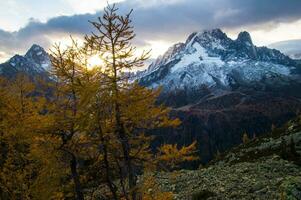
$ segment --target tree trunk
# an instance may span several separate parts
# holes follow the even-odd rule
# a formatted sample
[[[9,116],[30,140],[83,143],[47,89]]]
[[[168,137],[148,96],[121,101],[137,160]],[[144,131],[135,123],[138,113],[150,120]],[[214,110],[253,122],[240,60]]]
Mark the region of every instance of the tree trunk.
[[[101,120],[101,113],[97,112],[98,129],[101,140],[102,145],[103,149],[103,155],[105,171],[105,177],[107,186],[109,187],[112,194],[114,200],[118,200],[117,189],[116,185],[115,185],[111,179],[110,174],[111,171],[110,168],[109,156],[107,142],[103,134],[103,132],[102,127],[100,122]],[[97,104],[98,110],[101,105],[98,102]]]
[[[115,43],[113,38],[111,37],[112,56],[113,56],[112,60],[112,64],[113,74],[114,75],[113,80],[113,90],[115,94],[115,98],[116,98],[114,102],[115,110],[116,130],[116,134],[118,134],[121,143],[124,156],[124,159],[128,175],[128,180],[130,193],[132,197],[132,200],[136,200],[136,179],[132,165],[130,155],[130,147],[129,143],[123,124],[121,120],[121,115],[120,106],[118,100],[119,96],[118,83],[117,76],[118,78],[117,71],[116,61],[115,48]]]
[[[114,106],[116,106],[115,115],[116,120],[117,132],[119,136],[121,143],[122,146],[124,159],[128,175],[128,180],[129,188],[132,198],[132,200],[136,200],[136,179],[132,165],[131,159],[130,156],[130,148],[128,139],[125,132],[124,128],[120,119],[120,111],[118,103]]]
[[[106,174],[106,180],[107,184],[111,191],[113,196],[114,200],[118,200],[117,192],[115,191],[117,191],[116,187],[110,177],[110,168],[109,164],[108,157],[107,147],[103,139],[103,143],[104,147],[103,146],[104,154],[104,159]]]
[[[71,170],[72,178],[74,182],[76,195],[76,199],[79,200],[84,200],[84,196],[82,190],[79,178],[79,175],[77,171],[77,162],[76,158],[72,153],[71,155],[70,168]]]

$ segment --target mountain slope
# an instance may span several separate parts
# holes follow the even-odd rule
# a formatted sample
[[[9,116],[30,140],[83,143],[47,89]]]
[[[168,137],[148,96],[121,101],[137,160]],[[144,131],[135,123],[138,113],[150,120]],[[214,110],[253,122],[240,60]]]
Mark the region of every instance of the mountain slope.
[[[139,83],[150,88],[163,87],[163,91],[158,102],[164,103],[173,108],[172,115],[181,119],[182,125],[176,129],[158,130],[151,133],[157,135],[157,140],[154,144],[171,142],[181,144],[190,144],[194,139],[198,141],[199,153],[203,163],[209,162],[217,151],[222,152],[242,142],[242,137],[245,132],[251,137],[255,135],[262,135],[270,131],[272,124],[279,126],[297,115],[301,108],[301,84],[300,71],[296,62],[279,51],[265,47],[256,47],[253,43],[250,35],[246,32],[241,32],[236,40],[231,39],[219,29],[190,34],[185,43],[179,43],[170,48],[164,55],[160,57],[145,71],[139,74]]]
[[[183,170],[171,173],[160,173],[155,175],[157,182],[162,190],[166,192],[170,192],[174,194],[175,199],[188,200],[193,199],[251,199],[291,199],[296,200],[301,199],[301,123],[300,117],[285,126],[274,130],[266,136],[252,139],[247,143],[232,149],[228,152],[224,154],[216,154],[216,159],[209,165],[193,171]]]

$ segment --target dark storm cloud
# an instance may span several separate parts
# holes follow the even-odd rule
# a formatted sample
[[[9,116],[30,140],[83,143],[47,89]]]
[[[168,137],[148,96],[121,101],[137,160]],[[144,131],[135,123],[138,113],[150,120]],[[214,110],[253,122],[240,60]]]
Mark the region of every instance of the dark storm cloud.
[[[185,1],[182,1],[176,4],[165,6],[160,5],[142,9],[144,8],[139,9],[134,12],[136,28],[149,37],[162,37],[167,38],[175,35],[188,33],[194,30],[207,29],[219,27],[222,28],[236,28],[241,26],[254,25],[259,25],[264,23],[271,22],[276,24],[280,22],[290,22],[301,18],[301,0],[189,0]]]
[[[44,23],[34,20],[32,20],[24,27],[15,32],[7,32],[0,29],[0,50],[8,53],[9,54],[24,50],[30,47],[33,43],[37,43],[47,48],[51,45],[49,39],[50,38],[61,34],[62,35],[85,34],[91,27],[87,20],[92,20],[98,15],[94,14],[86,14],[84,15],[62,16],[53,18]]]
[[[122,13],[134,8],[133,19],[136,31],[140,39],[137,43],[142,44],[147,40],[154,40],[158,39],[174,41],[185,36],[191,32],[202,29],[208,29],[217,27],[230,29],[254,25],[260,26],[266,23],[277,24],[280,22],[292,22],[301,19],[301,0],[179,0],[174,3],[157,3],[147,6],[143,5],[142,0],[128,0],[118,4]],[[33,20],[28,23],[25,27],[16,32],[10,32],[0,31],[0,51],[10,52],[27,49],[33,43],[39,43],[47,48],[50,44],[48,39],[51,35],[68,34],[83,34],[91,32],[91,25],[86,21],[95,19],[101,12],[94,14],[89,14],[69,16],[64,16],[53,18],[45,23],[38,22]]]

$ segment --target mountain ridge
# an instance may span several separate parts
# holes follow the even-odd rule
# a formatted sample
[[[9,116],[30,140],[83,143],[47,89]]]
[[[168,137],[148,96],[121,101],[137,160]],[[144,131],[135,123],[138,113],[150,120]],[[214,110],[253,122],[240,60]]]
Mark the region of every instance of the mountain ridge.
[[[243,78],[247,82],[246,75],[255,75],[251,81],[255,78],[259,79],[263,79],[265,75],[270,75],[274,73],[286,76],[290,75],[290,71],[294,69],[296,62],[277,50],[264,47],[256,47],[253,43],[249,32],[241,32],[235,41],[229,38],[219,29],[215,29],[192,34],[187,39],[185,43],[178,43],[169,48],[167,52],[156,60],[144,73],[139,75],[139,82],[143,85],[149,87],[156,87],[161,84],[166,90],[167,84],[173,89],[182,89],[186,86],[194,85],[202,73],[209,77],[202,77],[203,82],[197,82],[198,85],[204,84],[209,85],[223,83],[223,86],[229,86],[231,83],[231,79]],[[240,72],[240,77],[236,77],[232,73]],[[168,78],[168,74],[176,74],[172,77]],[[184,81],[188,81],[186,85],[180,85]],[[254,71],[261,71],[261,74],[255,74]],[[175,77],[182,77],[175,81]],[[238,67],[244,64],[244,67]],[[272,65],[273,69],[267,69],[271,67]],[[241,73],[249,73],[245,75]]]

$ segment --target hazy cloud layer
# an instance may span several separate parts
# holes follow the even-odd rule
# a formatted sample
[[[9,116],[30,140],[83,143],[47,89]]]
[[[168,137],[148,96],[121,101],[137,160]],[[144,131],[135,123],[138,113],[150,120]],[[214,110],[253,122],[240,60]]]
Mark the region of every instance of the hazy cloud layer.
[[[207,29],[219,27],[228,29],[250,26],[264,27],[263,25],[267,23],[271,26],[281,23],[288,23],[301,19],[301,0],[202,0],[151,0],[147,1],[139,0],[128,0],[118,4],[122,13],[134,8],[133,19],[136,31],[140,40],[136,42],[142,45],[147,41],[156,40],[176,41],[185,38],[190,32],[203,29]],[[46,48],[50,47],[51,42],[50,38],[57,37],[61,35],[78,34],[83,34],[88,33],[92,30],[90,24],[86,21],[93,20],[102,13],[98,13],[56,17],[51,19],[44,23],[32,20],[23,28],[16,32],[7,32],[0,29],[0,51],[10,54],[17,52],[23,51],[29,47],[32,43],[36,43],[40,44]]]
[[[292,57],[292,58],[301,59],[301,40],[287,40],[289,41],[284,41],[271,44],[271,45],[268,46],[272,48],[278,49],[288,55]]]

